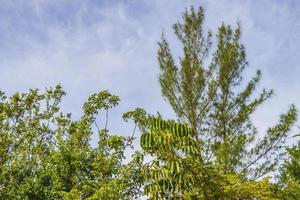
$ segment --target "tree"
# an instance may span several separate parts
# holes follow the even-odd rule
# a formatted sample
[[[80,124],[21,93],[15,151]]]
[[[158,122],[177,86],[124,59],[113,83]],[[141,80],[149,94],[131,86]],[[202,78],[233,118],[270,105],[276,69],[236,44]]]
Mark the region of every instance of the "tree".
[[[100,109],[108,110],[118,104],[119,98],[105,91],[93,94],[83,106],[83,116],[77,120],[72,120],[71,115],[60,112],[59,105],[65,93],[59,85],[55,89],[49,88],[44,94],[36,90],[31,90],[27,93],[17,93],[8,98],[1,91],[0,100],[0,171],[0,199],[115,199],[120,198],[127,199],[139,195],[139,190],[141,179],[139,171],[142,160],[141,154],[137,152],[133,155],[133,159],[128,163],[124,164],[124,150],[131,146],[132,138],[114,135],[110,135],[106,127],[100,130],[96,123],[96,117]],[[99,145],[93,149],[90,145],[90,139],[94,131],[93,125],[97,125],[96,131],[99,135]]]
[[[240,25],[235,29],[223,23],[218,29],[216,49],[212,46],[212,33],[203,34],[204,11],[201,7],[196,11],[193,7],[183,13],[183,22],[174,24],[175,34],[182,44],[183,54],[178,64],[173,59],[169,45],[164,35],[159,43],[158,58],[160,69],[159,79],[163,95],[172,107],[177,116],[177,120],[164,120],[161,115],[150,115],[140,108],[123,114],[124,121],[132,119],[135,124],[132,136],[127,137],[110,134],[107,126],[109,109],[118,105],[119,97],[104,91],[91,95],[83,106],[83,115],[75,121],[69,113],[65,114],[60,111],[59,105],[65,93],[59,85],[44,92],[32,90],[26,93],[16,93],[9,97],[0,91],[0,199],[132,199],[140,196],[142,192],[151,199],[194,199],[213,200],[218,199],[227,200],[240,199],[251,200],[255,199],[266,200],[282,199],[293,200],[298,198],[300,187],[299,167],[300,144],[288,149],[290,157],[288,163],[284,165],[280,182],[274,185],[270,183],[269,178],[265,176],[276,169],[287,136],[296,119],[297,112],[293,104],[286,113],[281,115],[279,123],[269,129],[265,135],[258,137],[256,128],[252,123],[250,117],[257,107],[270,98],[273,92],[265,89],[255,99],[253,95],[261,76],[260,70],[242,89],[242,73],[247,65],[245,47],[240,43],[241,31]],[[142,132],[140,142],[142,151],[134,151],[131,161],[125,162],[124,150],[132,148],[136,127]],[[97,122],[101,109],[106,115],[104,128],[100,128]],[[92,134],[98,134],[100,140],[95,148],[90,143]]]
[[[158,57],[160,68],[160,82],[163,96],[170,104],[177,115],[179,120],[190,125],[196,133],[199,140],[203,142],[201,157],[204,162],[216,162],[224,172],[244,172],[251,175],[255,178],[263,176],[272,170],[277,162],[279,150],[296,118],[296,108],[292,105],[287,113],[282,115],[279,123],[268,130],[264,137],[257,142],[257,131],[250,119],[251,114],[274,93],[264,89],[256,99],[252,97],[262,73],[258,70],[255,76],[245,87],[241,89],[242,79],[242,73],[247,65],[245,47],[240,43],[241,31],[240,25],[235,29],[228,25],[222,24],[218,30],[216,50],[211,55],[211,61],[208,53],[212,48],[211,33],[207,33],[207,38],[203,32],[203,23],[204,15],[201,6],[198,11],[192,8],[183,12],[183,22],[173,25],[175,34],[182,44],[183,50],[183,55],[180,59],[179,67],[172,57],[168,42],[164,36],[159,44]]]
[[[141,137],[141,146],[146,154],[150,155],[154,158],[145,164],[144,169],[144,194],[150,197],[150,199],[201,199],[205,200],[214,199],[250,199],[248,200],[257,199],[272,200],[276,199],[272,192],[272,186],[269,182],[267,177],[260,181],[248,180],[242,174],[234,173],[225,173],[219,171],[218,167],[207,163],[203,164],[199,155],[199,147],[201,144],[197,138],[194,131],[185,124],[177,123],[171,120],[167,121],[157,118],[149,117],[149,121],[148,131],[144,132]]]
[[[273,91],[264,89],[258,97],[252,97],[261,77],[261,72],[257,71],[251,81],[247,83],[245,88],[242,88],[242,73],[247,65],[245,47],[240,43],[241,29],[239,23],[236,29],[222,23],[218,30],[216,48],[212,54],[212,36],[210,32],[204,35],[203,28],[204,13],[201,7],[197,10],[192,7],[183,13],[183,23],[178,22],[173,26],[175,34],[182,44],[183,54],[178,64],[174,61],[169,45],[164,35],[159,43],[158,58],[160,69],[159,79],[163,96],[173,109],[181,123],[185,124],[193,130],[195,143],[198,149],[196,154],[189,159],[189,172],[194,171],[193,177],[197,179],[188,187],[192,195],[204,195],[203,199],[216,199],[216,195],[220,195],[225,199],[226,194],[215,194],[222,191],[216,191],[210,194],[204,192],[209,190],[202,185],[205,174],[223,174],[223,181],[216,181],[225,193],[227,188],[232,188],[231,184],[240,186],[242,192],[245,185],[262,185],[254,181],[274,170],[278,163],[282,148],[289,131],[295,122],[297,113],[295,107],[291,106],[287,113],[281,115],[279,123],[273,127],[268,129],[267,133],[261,138],[257,137],[257,131],[250,119],[251,114],[264,102],[271,97]],[[156,153],[148,152],[163,163],[162,155],[168,152],[153,147]],[[243,199],[263,198],[255,195],[258,191],[253,187],[252,193]],[[264,198],[272,199],[269,186],[265,184],[268,195]],[[230,196],[234,199],[242,198],[241,196]],[[206,177],[205,181],[210,181],[213,177]],[[180,161],[185,160],[185,156],[180,156]],[[178,150],[173,150],[173,156],[177,154]],[[203,173],[200,169],[211,169]],[[179,195],[183,195],[186,191],[182,190]],[[153,130],[149,127],[148,133]],[[177,148],[176,144],[171,148]],[[147,137],[151,142],[151,137]],[[179,164],[182,168],[184,164]]]

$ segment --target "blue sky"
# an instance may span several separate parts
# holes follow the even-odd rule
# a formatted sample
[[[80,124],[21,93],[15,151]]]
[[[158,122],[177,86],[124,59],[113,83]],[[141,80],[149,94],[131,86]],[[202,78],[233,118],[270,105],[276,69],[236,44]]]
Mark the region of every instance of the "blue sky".
[[[142,107],[152,114],[159,110],[165,117],[174,117],[173,113],[161,96],[158,80],[158,66],[156,58],[157,44],[163,29],[169,39],[173,52],[179,56],[180,50],[171,30],[172,24],[180,19],[182,11],[191,5],[203,5],[206,15],[205,25],[216,34],[216,30],[222,21],[235,26],[237,21],[241,21],[243,33],[242,40],[246,47],[250,64],[245,73],[246,79],[252,76],[256,69],[261,69],[263,73],[262,86],[275,89],[275,95],[254,114],[253,119],[261,133],[269,126],[273,125],[278,119],[280,114],[286,110],[293,102],[300,110],[300,69],[299,65],[300,57],[300,2],[296,0],[262,0],[258,1],[246,0],[211,0],[207,1],[129,0],[122,1],[112,0],[103,1],[94,0],[2,0],[0,4],[0,89],[8,94],[33,88],[41,89],[61,83],[68,94],[64,99],[62,106],[64,111],[73,112],[75,118],[79,116],[81,111],[81,106],[90,94],[107,88],[111,93],[119,95],[122,100],[120,106],[111,111],[109,126],[116,134],[129,135],[132,124],[125,124],[120,118],[122,113],[137,107]]]

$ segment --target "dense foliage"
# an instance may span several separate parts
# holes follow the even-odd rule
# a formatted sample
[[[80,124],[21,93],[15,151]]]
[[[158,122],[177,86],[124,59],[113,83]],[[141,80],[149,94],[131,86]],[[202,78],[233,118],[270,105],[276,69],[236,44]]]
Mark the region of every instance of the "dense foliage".
[[[17,93],[8,98],[1,93],[0,112],[0,132],[1,136],[0,167],[1,172],[0,179],[0,199],[116,199],[127,199],[139,194],[139,189],[141,184],[140,167],[142,161],[138,153],[134,154],[132,161],[124,165],[124,150],[131,145],[132,139],[121,136],[109,135],[106,128],[96,131],[99,135],[98,147],[92,148],[90,144],[90,139],[93,133],[92,125],[96,123],[96,115],[100,109],[108,109],[118,104],[119,98],[105,91],[92,95],[83,106],[84,114],[79,120],[72,120],[70,114],[62,114],[59,109],[59,104],[64,93],[59,85],[54,89],[48,89],[45,93],[41,93],[37,90],[31,90],[27,93]]]
[[[281,174],[280,179],[278,184],[276,184],[275,190],[278,195],[279,199],[288,200],[290,200],[299,199],[300,195],[300,141],[295,145],[287,149],[289,157],[288,158],[283,166],[281,170]]]
[[[292,200],[300,199],[300,142],[286,149],[286,139],[296,120],[297,112],[293,105],[280,117],[279,122],[264,133],[258,135],[255,126],[251,120],[251,114],[273,94],[272,90],[263,89],[259,95],[255,90],[261,77],[261,72],[257,71],[253,78],[247,83],[243,82],[243,73],[247,65],[245,48],[241,42],[241,29],[239,24],[236,28],[224,24],[220,25],[214,44],[212,34],[203,32],[204,13],[202,8],[184,11],[182,21],[173,26],[175,34],[182,45],[182,55],[178,62],[174,59],[169,45],[164,35],[159,43],[158,58],[160,69],[159,80],[163,96],[176,113],[177,119],[168,120],[158,116],[147,114],[145,110],[138,108],[123,115],[124,121],[133,120],[135,125],[133,133],[139,130],[140,148],[136,147],[134,153],[126,159],[124,151],[129,148],[134,148],[134,134],[128,137],[111,134],[107,127],[109,109],[118,105],[120,99],[106,91],[91,95],[83,106],[82,116],[75,121],[69,113],[60,112],[60,103],[65,93],[60,86],[47,89],[44,93],[34,89],[26,93],[16,93],[9,97],[0,91],[0,199],[127,199],[142,198],[157,199],[250,200],[258,199],[265,200],[277,199]],[[100,110],[105,112],[104,127],[98,127],[99,115]],[[98,146],[91,147],[91,136],[98,134]],[[281,172],[275,183],[269,180],[279,170]],[[286,163],[282,164],[280,159],[287,154]]]

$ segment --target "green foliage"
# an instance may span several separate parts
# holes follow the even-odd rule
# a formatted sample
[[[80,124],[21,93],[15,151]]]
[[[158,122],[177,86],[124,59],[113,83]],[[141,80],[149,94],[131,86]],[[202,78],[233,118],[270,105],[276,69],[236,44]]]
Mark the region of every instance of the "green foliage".
[[[184,166],[188,166],[187,174],[194,170],[198,170],[191,176],[195,179],[188,188],[190,196],[196,195],[198,199],[272,199],[270,183],[265,179],[261,181],[256,180],[275,170],[283,153],[285,141],[291,128],[295,124],[297,113],[296,108],[292,105],[286,113],[281,115],[279,123],[271,128],[261,137],[257,137],[257,131],[251,120],[251,114],[272,95],[274,91],[265,89],[255,98],[252,94],[258,94],[255,90],[261,78],[261,72],[258,70],[253,78],[247,83],[243,83],[243,73],[247,65],[245,47],[240,43],[241,33],[240,24],[235,29],[223,23],[219,27],[216,39],[216,48],[212,48],[212,34],[203,32],[204,11],[201,7],[197,10],[192,7],[183,13],[182,20],[173,26],[175,34],[182,45],[182,55],[178,63],[174,60],[168,43],[164,35],[159,43],[158,58],[160,69],[159,79],[163,96],[172,107],[180,122],[188,125],[194,131],[193,143],[198,144],[196,154],[189,160],[182,156],[179,163],[186,162]],[[155,137],[147,133],[143,136],[155,147]],[[167,153],[159,149],[154,149],[160,151],[152,156],[161,160],[161,152]],[[211,188],[205,187],[200,182],[212,187],[217,188],[217,192]],[[147,146],[143,146],[145,151],[150,153]],[[170,144],[172,147],[178,145],[179,141],[175,144]],[[180,195],[184,195],[186,191],[182,190]],[[206,178],[205,173],[211,176]],[[233,179],[228,177],[236,177]]]
[[[1,159],[0,166],[1,173],[0,178],[0,199],[115,199],[121,197],[125,199],[138,195],[141,177],[139,171],[142,160],[142,156],[136,153],[130,163],[124,164],[125,157],[124,152],[129,146],[131,138],[109,134],[107,128],[97,131],[99,135],[98,147],[92,148],[89,141],[94,133],[92,126],[96,123],[96,117],[100,109],[108,110],[118,104],[119,98],[105,91],[92,95],[83,106],[84,114],[79,120],[71,120],[71,114],[60,113],[59,104],[65,93],[59,85],[55,89],[49,88],[44,94],[36,90],[31,90],[27,93],[17,93],[8,98],[1,92],[0,113],[0,128],[1,140],[0,155]]]
[[[153,159],[145,165],[145,175],[144,185],[145,183],[144,193],[152,199],[232,199],[261,199],[268,200],[275,199],[272,192],[272,187],[267,178],[260,181],[251,180],[247,180],[243,174],[229,173],[223,173],[216,166],[203,162],[199,156],[200,150],[203,144],[199,143],[192,129],[184,124],[176,123],[173,121],[165,121],[159,118],[155,118],[151,120],[151,125],[148,132],[141,134],[141,146],[145,152],[151,155]]]
[[[258,71],[252,80],[242,89],[242,73],[247,65],[245,47],[240,43],[241,31],[239,24],[236,29],[222,23],[218,30],[216,48],[210,55],[212,39],[210,32],[205,36],[203,29],[204,9],[195,10],[193,7],[183,13],[183,22],[174,24],[174,31],[183,48],[183,53],[178,67],[173,58],[168,43],[164,36],[159,44],[158,59],[160,66],[160,82],[163,95],[170,104],[177,115],[179,120],[188,124],[194,130],[199,141],[204,143],[200,157],[207,162],[212,162],[218,165],[223,172],[239,172],[246,173],[254,178],[263,176],[274,169],[277,165],[281,150],[288,132],[296,120],[296,108],[292,105],[287,113],[282,115],[280,122],[268,131],[263,138],[258,138],[256,129],[249,118],[257,107],[268,99],[273,92],[264,89],[258,97],[252,97],[262,73]]]
[[[173,26],[175,34],[182,45],[183,54],[178,63],[173,59],[169,45],[164,35],[159,43],[158,58],[160,69],[159,79],[163,95],[177,115],[177,120],[165,120],[160,116],[148,115],[144,109],[138,108],[123,115],[125,121],[132,120],[135,124],[132,135],[128,137],[110,134],[108,128],[109,110],[118,105],[120,98],[105,91],[91,95],[83,106],[83,114],[78,120],[72,119],[71,114],[61,112],[59,105],[65,93],[60,86],[48,89],[43,93],[38,90],[31,90],[26,93],[16,93],[9,97],[0,91],[0,199],[73,199],[97,200],[102,199],[132,199],[145,195],[151,199],[250,200],[274,200],[278,199],[291,200],[300,199],[300,143],[288,149],[289,159],[282,167],[280,180],[272,185],[266,175],[275,171],[283,152],[286,138],[297,117],[296,107],[292,105],[286,113],[280,116],[280,121],[259,138],[257,131],[251,120],[251,116],[259,106],[272,96],[273,91],[264,89],[259,93],[255,92],[262,75],[259,69],[249,83],[243,83],[243,73],[247,65],[245,48],[241,42],[241,29],[239,23],[236,29],[222,23],[218,30],[215,46],[211,44],[213,39],[211,32],[203,32],[204,12],[201,6],[197,11],[193,7],[183,13],[183,22],[178,22]],[[126,160],[124,152],[133,146],[137,127],[141,133],[139,139],[141,151],[134,151],[130,160]],[[104,127],[100,128],[97,122],[101,110],[105,110]],[[98,143],[95,148],[90,145],[91,137],[98,133]]]
[[[192,129],[183,124],[178,124],[172,121],[167,121],[157,118],[151,118],[151,125],[148,132],[141,134],[141,146],[146,152],[151,154],[156,159],[154,159],[146,164],[145,173],[146,174],[145,181],[145,186],[144,190],[145,194],[150,196],[154,199],[162,198],[177,197],[177,193],[188,190],[189,186],[194,181],[191,173],[183,167],[185,164],[185,159],[191,158],[195,154],[197,153],[197,144],[195,139],[195,135]]]
[[[289,162],[284,165],[285,169],[287,172],[286,176],[290,176],[291,177],[296,181],[300,183],[300,141],[297,145],[293,147],[288,149],[288,152],[290,156],[290,158]]]
[[[288,149],[289,158],[286,161],[281,171],[280,179],[279,183],[277,183],[275,187],[275,191],[280,199],[287,200],[294,200],[299,199],[300,193],[300,143],[298,140],[298,143],[292,147]]]
[[[125,121],[129,121],[129,119],[131,119],[133,120],[135,124],[135,128],[137,127],[143,132],[145,132],[147,127],[150,123],[150,121],[149,119],[153,116],[147,114],[145,110],[141,108],[137,108],[133,111],[129,111],[123,114],[123,118]],[[135,132],[135,129],[134,130]]]

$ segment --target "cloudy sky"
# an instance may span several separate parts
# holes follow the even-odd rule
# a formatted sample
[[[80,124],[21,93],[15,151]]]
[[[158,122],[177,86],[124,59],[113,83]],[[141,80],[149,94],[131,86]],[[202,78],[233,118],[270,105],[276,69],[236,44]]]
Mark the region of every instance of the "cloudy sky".
[[[81,106],[90,94],[107,88],[111,93],[119,95],[122,101],[119,107],[113,110],[110,115],[110,128],[119,134],[128,135],[132,125],[123,123],[120,118],[122,113],[137,107],[144,107],[149,113],[154,113],[159,110],[166,118],[175,116],[161,96],[158,80],[158,66],[156,58],[157,43],[163,30],[169,39],[172,49],[179,54],[178,43],[173,36],[171,27],[173,23],[179,20],[182,12],[186,8],[192,5],[197,6],[201,5],[205,8],[206,18],[205,25],[216,34],[216,29],[222,21],[235,26],[237,21],[241,21],[243,33],[242,40],[246,47],[250,66],[245,72],[245,77],[251,77],[256,69],[261,69],[263,73],[261,87],[272,88],[276,91],[274,97],[261,107],[253,117],[261,133],[278,120],[280,113],[285,112],[289,105],[295,103],[300,110],[300,2],[296,0],[256,0],[212,0],[206,1],[174,0],[68,0],[0,0],[0,89],[8,94],[18,91],[26,91],[30,88],[38,88],[42,89],[61,83],[68,94],[64,99],[62,106],[64,111],[73,112],[75,118],[81,114]]]

